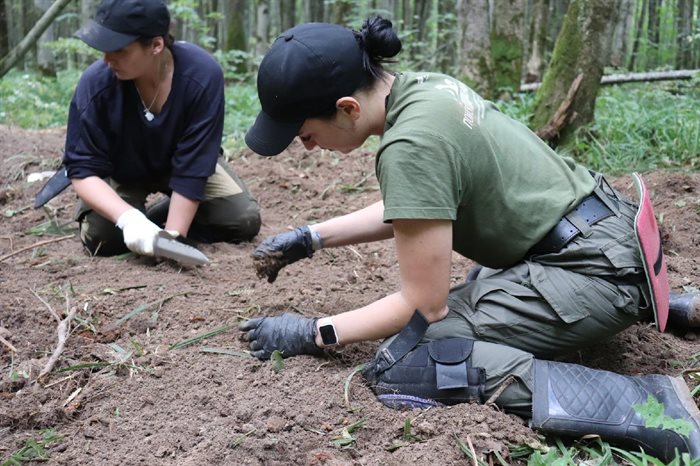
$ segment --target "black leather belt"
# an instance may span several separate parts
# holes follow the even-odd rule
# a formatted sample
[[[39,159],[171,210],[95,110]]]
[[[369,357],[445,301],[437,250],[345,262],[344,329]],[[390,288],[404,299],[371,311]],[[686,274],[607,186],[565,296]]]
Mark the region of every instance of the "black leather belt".
[[[582,227],[588,226],[589,227],[610,216],[614,215],[614,212],[594,193],[585,198],[570,212],[565,216],[536,244],[529,251],[527,256],[559,252],[566,245],[577,236],[582,233]]]

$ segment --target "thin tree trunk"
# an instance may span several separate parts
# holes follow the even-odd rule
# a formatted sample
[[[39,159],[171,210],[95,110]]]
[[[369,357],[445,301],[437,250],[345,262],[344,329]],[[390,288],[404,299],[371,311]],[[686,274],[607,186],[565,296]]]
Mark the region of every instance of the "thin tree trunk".
[[[331,18],[331,22],[342,25],[346,25],[353,6],[353,2],[345,0],[336,0],[332,8]]]
[[[53,25],[49,25],[39,38],[37,42],[37,65],[41,74],[47,76],[56,76],[56,70],[54,52],[45,45],[54,40],[54,30]],[[43,14],[47,11],[53,0],[34,0],[34,4]]]
[[[305,16],[306,22],[322,22],[324,19],[324,0],[305,0]]]
[[[643,30],[646,16],[647,8],[647,0],[642,0],[641,7],[638,15],[635,29],[635,33],[629,67],[630,70],[634,70],[636,65],[638,64],[638,58],[641,40],[643,34]]]
[[[257,55],[264,55],[268,48],[269,44],[269,29],[270,25],[269,8],[269,0],[260,0],[257,10],[256,29],[256,34],[255,36],[256,40],[255,51]]]
[[[296,17],[295,0],[281,0],[280,5],[280,18],[281,32],[291,28],[295,25],[296,21]]]
[[[56,0],[46,12],[33,27],[22,41],[0,61],[0,79],[22,58],[33,44],[37,41],[39,37],[51,24],[60,13],[65,6],[73,0]]]
[[[246,7],[248,2],[244,0],[224,0],[223,5],[224,26],[222,28],[225,35],[225,39],[221,47],[224,51],[237,50],[245,51],[247,48],[247,36],[245,32]]]
[[[541,79],[544,68],[544,52],[546,37],[546,24],[547,0],[534,0],[532,11],[532,25],[530,33],[530,55],[525,68],[525,76],[524,81],[528,83],[538,81]]]
[[[9,49],[8,42],[8,33],[6,9],[6,0],[0,0],[0,56],[4,57],[8,53]]]
[[[610,64],[615,67],[623,67],[626,62],[626,58],[629,48],[629,41],[630,31],[633,26],[634,18],[634,12],[635,0],[621,0],[619,13],[614,26],[613,35],[613,40],[611,48],[611,53]]]
[[[605,33],[611,21],[615,21],[615,17],[620,0],[573,0],[569,7],[562,30],[557,39],[553,56],[536,97],[531,126],[536,129],[542,129],[547,127],[563,103],[570,101],[566,114],[550,143],[565,145],[572,140],[575,131],[593,120],[596,99],[604,66],[609,59],[610,45],[610,37]],[[574,85],[580,78],[580,85]]]
[[[455,60],[457,52],[457,48],[456,44],[458,39],[456,32],[458,28],[455,13],[457,5],[455,0],[442,0],[438,2],[437,47],[436,53],[438,57],[438,69],[442,72],[450,75],[454,74]]]
[[[678,7],[676,13],[677,43],[676,68],[683,69],[692,65],[691,45],[693,10],[693,0],[678,0]]]
[[[493,0],[493,9],[490,33],[490,50],[494,75],[493,89],[499,92],[503,90],[513,92],[519,88],[521,80],[523,56],[523,32],[525,9],[524,0]]]
[[[647,35],[649,46],[647,50],[647,57],[646,68],[651,69],[656,67],[658,63],[659,48],[660,42],[660,16],[659,12],[660,4],[660,0],[648,0],[648,18]]]
[[[459,65],[458,78],[485,97],[491,97],[492,87],[492,69],[490,47],[489,0],[457,0],[457,9],[459,40],[460,49],[459,54]]]

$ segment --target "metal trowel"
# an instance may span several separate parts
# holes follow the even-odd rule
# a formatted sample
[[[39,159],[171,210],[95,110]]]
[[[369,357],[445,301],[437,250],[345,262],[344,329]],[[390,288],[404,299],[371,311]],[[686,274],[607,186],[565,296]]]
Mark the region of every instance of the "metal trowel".
[[[179,241],[171,234],[165,230],[161,230],[157,235],[155,239],[153,248],[155,256],[174,260],[180,264],[190,266],[201,265],[209,263],[209,259],[202,252],[195,248]]]

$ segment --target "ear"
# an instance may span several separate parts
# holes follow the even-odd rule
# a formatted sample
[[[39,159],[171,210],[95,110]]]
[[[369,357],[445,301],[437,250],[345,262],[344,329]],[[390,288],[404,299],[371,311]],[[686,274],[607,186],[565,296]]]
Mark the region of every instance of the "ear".
[[[162,52],[165,47],[165,42],[163,37],[161,36],[157,36],[152,39],[153,54],[156,55]]]
[[[355,98],[347,96],[348,97],[342,97],[336,101],[336,108],[342,113],[348,116],[353,120],[359,120],[361,111],[361,106],[359,102]]]

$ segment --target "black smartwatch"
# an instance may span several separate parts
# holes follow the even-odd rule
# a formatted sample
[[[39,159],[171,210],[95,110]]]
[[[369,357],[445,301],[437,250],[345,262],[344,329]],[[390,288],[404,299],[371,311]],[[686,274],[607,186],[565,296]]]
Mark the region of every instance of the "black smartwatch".
[[[318,320],[318,327],[322,342],[325,347],[337,346],[339,343],[339,341],[336,330],[333,324],[331,317],[326,317]]]

